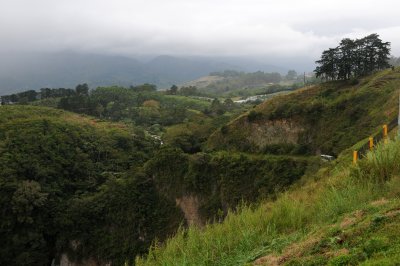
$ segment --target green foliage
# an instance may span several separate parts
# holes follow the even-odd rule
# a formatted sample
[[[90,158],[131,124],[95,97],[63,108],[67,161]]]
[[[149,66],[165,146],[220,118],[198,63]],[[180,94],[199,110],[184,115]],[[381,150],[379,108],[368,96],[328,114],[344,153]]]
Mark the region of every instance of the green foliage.
[[[253,122],[262,117],[262,113],[258,112],[254,111],[256,110],[251,110],[247,116],[247,118],[249,122]]]
[[[265,146],[264,149],[263,153],[269,154],[282,155],[286,154],[297,155],[301,155],[310,154],[310,150],[309,152],[307,145],[292,144],[288,143],[283,143],[281,144],[270,144]]]
[[[226,125],[225,125],[220,128],[222,129],[220,129],[222,134],[224,135],[228,133],[229,131],[229,127]]]
[[[321,77],[327,80],[346,80],[354,77],[358,77],[369,74],[377,70],[381,70],[389,67],[390,43],[388,42],[382,42],[378,34],[371,34],[363,38],[354,40],[346,38],[341,41],[338,47],[329,49],[323,52],[320,60],[316,61],[318,65],[314,71],[317,77]]]
[[[273,88],[272,83],[276,84],[282,81],[282,76],[278,73],[265,73],[261,71],[250,73],[240,72],[229,70],[222,72],[214,72],[210,73],[210,76],[215,76],[222,77],[222,79],[215,81],[203,88],[199,89],[199,91],[205,93],[213,95],[243,96],[247,96],[259,94],[262,94],[266,91]]]
[[[219,115],[225,112],[226,110],[231,111],[237,107],[233,103],[226,107],[222,104],[220,108],[214,108],[206,98],[180,96],[176,95],[175,87],[172,88],[174,92],[170,95],[166,95],[162,92],[157,92],[156,87],[150,84],[145,84],[128,88],[115,86],[107,87],[99,87],[90,91],[87,84],[79,84],[75,90],[67,89],[51,89],[47,88],[41,89],[40,93],[33,91],[29,91],[13,95],[8,95],[2,96],[2,104],[18,103],[23,104],[29,103],[34,105],[54,107],[78,113],[90,115],[115,121],[130,121],[138,125],[147,127],[153,124],[158,124],[162,126],[167,126],[181,123],[190,116],[190,110],[202,111],[206,109],[211,109],[214,113]],[[149,106],[145,104],[150,101],[155,101],[159,104],[155,106]],[[184,93],[181,95],[191,95],[194,93]]]
[[[258,155],[227,151],[206,153],[200,152],[211,131],[217,130],[214,135],[221,134],[240,150],[255,150],[252,144],[244,141],[249,139],[249,126],[261,125],[270,118],[277,121],[299,119],[306,129],[300,134],[298,143],[265,144],[259,151],[276,154],[305,154],[317,150],[338,152],[360,136],[369,134],[373,127],[383,120],[382,109],[390,111],[393,105],[392,93],[396,87],[389,78],[396,79],[396,72],[375,75],[372,80],[361,80],[355,91],[347,82],[326,84],[294,97],[282,97],[267,106],[256,107],[253,111],[238,119],[242,124],[230,123],[223,126],[234,113],[220,114],[237,110],[232,101],[208,100],[158,93],[154,86],[147,84],[129,89],[118,87],[99,88],[88,93],[84,85],[76,94],[60,98],[60,107],[106,119],[131,121],[162,135],[163,127],[168,125],[164,137],[166,144],[160,149],[139,130],[122,123],[114,124],[48,108],[28,106],[1,106],[0,111],[0,208],[3,215],[0,226],[3,243],[0,248],[0,264],[11,265],[42,265],[66,251],[72,260],[84,260],[92,257],[100,263],[111,262],[116,265],[133,263],[133,257],[145,254],[154,239],[162,240],[174,233],[183,219],[182,213],[176,206],[176,200],[185,196],[197,196],[199,206],[195,206],[204,220],[224,222],[220,224],[206,225],[205,229],[191,228],[179,231],[177,236],[162,246],[156,242],[147,259],[149,265],[244,265],[265,254],[281,254],[291,243],[301,240],[319,226],[329,227],[344,215],[360,209],[372,213],[368,229],[370,242],[353,241],[345,243],[352,253],[333,259],[330,263],[343,264],[358,258],[356,262],[377,259],[390,251],[390,244],[396,243],[393,237],[385,235],[373,238],[372,234],[387,226],[391,219],[378,208],[368,208],[369,202],[383,195],[395,197],[400,194],[393,177],[399,174],[398,142],[392,142],[366,157],[360,164],[331,182],[313,184],[307,189],[279,194],[304,175],[309,162],[307,157]],[[342,230],[335,230],[319,241],[317,249],[306,251],[319,259],[298,259],[298,263],[328,263],[324,251],[344,248]],[[278,199],[258,207],[244,207],[241,203],[256,203],[263,199]],[[215,111],[208,116],[201,112],[205,107]],[[232,138],[232,134],[239,134],[241,138]],[[383,79],[385,87],[378,86]],[[354,137],[347,133],[355,131]],[[379,90],[371,91],[377,85]]]
[[[208,211],[221,209],[225,212],[232,208],[236,208],[241,201],[252,202],[264,198],[271,197],[276,191],[280,191],[301,177],[304,173],[307,163],[305,159],[293,159],[269,156],[255,157],[243,154],[235,154],[222,152],[214,154],[199,153],[189,156],[176,149],[170,148],[162,148],[146,165],[146,172],[153,177],[158,188],[167,197],[173,199],[192,194],[198,196],[202,199],[201,206],[203,216],[208,219],[214,219],[215,212]]]
[[[294,70],[289,70],[286,76],[284,77],[288,80],[293,80],[297,78],[297,72]]]
[[[229,123],[229,133],[222,136],[222,132],[215,132],[208,140],[207,144],[208,148],[215,150],[219,149],[249,152],[267,152],[271,150],[279,150],[270,145],[281,145],[282,151],[286,149],[287,139],[291,139],[293,144],[299,147],[305,154],[318,152],[337,156],[342,151],[360,140],[369,136],[384,124],[392,121],[395,117],[397,105],[396,96],[400,76],[398,71],[387,70],[362,79],[358,85],[351,85],[347,82],[343,81],[330,82],[314,86],[299,92],[273,98],[255,107],[254,111],[240,117]],[[279,132],[291,136],[291,138],[280,138]],[[299,131],[285,131],[291,126]],[[257,119],[253,119],[258,113],[263,114]]]
[[[176,85],[172,85],[171,87],[167,92],[167,94],[174,95],[176,95],[178,91],[178,87]]]
[[[0,265],[48,265],[63,252],[70,251],[70,258],[78,260],[92,258],[104,262],[110,261],[121,264],[135,254],[143,253],[156,237],[162,239],[173,232],[182,220],[182,216],[173,203],[166,201],[157,191],[152,180],[140,172],[140,166],[151,157],[154,147],[152,142],[142,137],[137,130],[118,124],[112,124],[96,121],[80,116],[49,108],[28,106],[1,106],[0,111],[0,208],[2,215],[0,222],[0,232],[2,239],[0,249]]]
[[[203,229],[193,228],[183,231],[167,241],[165,246],[155,246],[146,257],[137,258],[137,265],[247,265],[263,255],[271,255],[289,265],[397,265],[400,249],[399,220],[398,209],[400,205],[398,198],[399,192],[398,185],[400,180],[396,174],[382,183],[373,182],[366,176],[362,178],[355,176],[346,169],[340,168],[333,171],[330,177],[295,189],[280,195],[276,201],[263,204],[257,207],[241,207],[236,214],[229,213],[224,222],[207,226]],[[379,146],[377,151],[365,159],[365,165],[355,166],[360,168],[373,163],[372,157],[380,154],[385,148]],[[385,220],[377,224],[371,222],[376,215],[384,216]],[[387,144],[388,149],[398,149],[399,141]],[[378,205],[374,202],[383,197],[387,200]],[[391,161],[391,165],[396,167],[397,162]]]
[[[374,153],[368,153],[365,160],[360,160],[360,167],[355,169],[353,174],[361,178],[367,178],[373,182],[382,183],[388,180],[393,176],[400,174],[400,146],[393,143],[395,142],[391,142],[385,145],[381,143],[378,148]]]
[[[9,95],[5,95],[1,96],[1,103],[2,105],[14,103],[27,104],[25,103],[31,102],[36,100],[38,95],[36,91],[32,90],[28,90],[23,92]]]
[[[179,124],[170,126],[166,128],[165,132],[162,136],[163,141],[167,144],[181,149],[187,153],[193,153],[200,152],[205,150],[204,145],[210,135],[211,134],[220,127],[228,122],[232,117],[237,115],[240,111],[233,113],[226,113],[223,115],[216,115],[208,116],[202,113],[190,110],[190,114],[184,123]]]
[[[116,87],[100,87],[91,91],[89,96],[83,96],[79,95],[62,98],[59,104],[59,108],[79,113],[83,113],[99,117],[117,121],[124,120],[131,121],[138,125],[147,126],[154,124],[165,126],[181,123],[190,116],[188,109],[192,109],[200,111],[211,105],[206,101],[181,96],[167,95],[155,91],[155,87],[148,84],[130,88]],[[150,101],[155,101],[158,105],[145,105]]]
[[[141,93],[150,92],[156,92],[157,90],[157,89],[156,85],[152,84],[145,83],[145,84],[140,85],[136,86],[132,86],[129,88],[135,92]]]
[[[177,93],[180,95],[187,96],[194,96],[199,95],[199,94],[196,87],[194,86],[187,86],[189,87],[184,86],[182,87],[181,87]]]
[[[65,240],[63,250],[70,250],[71,257],[83,258],[90,256],[106,261],[111,261],[116,265],[122,265],[126,262],[131,262],[132,254],[143,254],[155,239],[163,240],[167,236],[173,233],[183,218],[179,210],[175,207],[174,203],[166,200],[158,194],[152,181],[141,173],[131,171],[123,178],[109,180],[102,186],[98,192],[72,198],[68,204],[68,208],[61,222],[65,232],[62,236]],[[72,247],[70,242],[72,238],[77,245]]]
[[[376,252],[381,251],[382,251],[388,248],[389,246],[389,240],[385,237],[372,237],[372,238],[367,240],[363,246],[363,250],[369,258],[370,257]]]
[[[355,264],[351,263],[352,257],[348,255],[341,255],[339,256],[338,256],[329,261],[328,265],[331,266],[345,266]]]
[[[184,182],[185,174],[186,170],[188,166],[188,156],[178,149],[174,148],[164,147],[155,154],[155,157],[146,164],[145,168],[149,175],[153,177],[157,186],[162,193],[174,200],[178,195],[182,195],[187,185],[191,185]]]

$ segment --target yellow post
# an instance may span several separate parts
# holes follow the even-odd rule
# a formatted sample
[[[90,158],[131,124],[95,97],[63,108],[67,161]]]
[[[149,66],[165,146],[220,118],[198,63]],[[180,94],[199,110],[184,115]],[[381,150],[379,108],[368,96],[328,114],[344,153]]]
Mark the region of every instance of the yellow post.
[[[374,146],[373,139],[373,137],[369,137],[369,149],[372,150]]]
[[[358,151],[353,151],[353,164],[356,164],[358,159]]]
[[[388,128],[386,124],[384,125],[383,126],[383,135],[384,143],[387,143],[388,141]]]

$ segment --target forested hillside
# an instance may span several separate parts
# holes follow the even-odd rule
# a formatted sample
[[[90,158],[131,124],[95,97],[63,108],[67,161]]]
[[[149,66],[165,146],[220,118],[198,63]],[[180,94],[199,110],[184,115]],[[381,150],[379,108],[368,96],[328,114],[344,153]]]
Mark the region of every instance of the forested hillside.
[[[140,169],[143,163],[151,158],[156,144],[139,130],[120,123],[113,124],[51,108],[24,106],[1,106],[0,111],[0,205],[2,216],[0,223],[1,244],[0,251],[0,265],[49,265],[54,258],[56,262],[65,254],[69,254],[71,260],[102,262],[114,261],[117,265],[134,254],[143,253],[155,238],[161,239],[172,233],[182,221],[180,211],[157,192],[153,181],[145,176]]]
[[[176,95],[166,95],[156,91],[149,85],[133,88],[110,87],[97,89],[89,93],[87,85],[78,85],[75,90],[42,90],[42,100],[37,100],[32,92],[5,97],[8,104],[1,106],[0,145],[1,152],[0,159],[0,205],[3,215],[0,228],[3,241],[1,248],[0,264],[11,265],[44,265],[52,263],[112,264],[119,265],[131,261],[132,256],[145,253],[155,239],[161,241],[175,232],[180,225],[195,224],[200,226],[213,221],[222,221],[230,209],[234,209],[242,202],[256,202],[264,198],[272,197],[300,178],[310,166],[318,167],[319,162],[311,157],[255,156],[248,154],[219,152],[215,153],[204,152],[204,143],[212,132],[246,108],[222,103],[216,98],[212,102]],[[81,114],[74,114],[53,107],[64,108]]]
[[[0,227],[2,238],[0,265],[41,265],[63,263],[113,265],[134,264],[134,257],[143,256],[136,263],[151,265],[183,265],[187,259],[189,265],[241,265],[268,254],[269,250],[279,254],[286,247],[311,233],[305,223],[326,223],[340,214],[332,207],[321,221],[314,218],[323,206],[309,202],[310,212],[302,205],[292,205],[292,197],[281,196],[286,190],[294,190],[293,195],[300,192],[299,202],[303,202],[303,190],[295,191],[301,185],[320,180],[321,193],[309,198],[336,192],[327,188],[323,175],[334,175],[336,162],[344,166],[350,155],[341,153],[379,129],[382,124],[392,121],[396,116],[400,69],[382,71],[356,80],[335,81],[308,87],[284,96],[277,96],[257,106],[235,104],[229,99],[179,95],[179,91],[158,92],[151,84],[132,87],[102,87],[91,90],[83,83],[73,90],[59,89],[44,89],[39,93],[30,91],[1,98],[6,105],[0,106],[0,206],[3,216]],[[341,157],[338,161],[331,163],[322,161],[315,155],[322,152]],[[341,190],[346,196],[350,189],[359,190],[362,198],[364,191],[359,185]],[[231,228],[242,228],[244,242],[236,242],[238,231]],[[213,245],[206,241],[220,243],[213,254],[209,249]],[[258,223],[274,221],[269,229]],[[164,249],[162,243],[178,231],[178,236],[167,241]],[[155,240],[159,244],[146,256]],[[333,185],[338,189],[344,184],[339,181]],[[346,180],[355,180],[352,173]],[[379,195],[380,189],[370,195]],[[261,206],[256,209],[243,206]],[[190,259],[185,257],[188,251]]]
[[[65,0],[0,0],[0,266],[368,266],[400,266],[400,25],[397,18],[400,8],[400,1],[302,0],[298,1],[222,0],[215,1],[183,0],[170,1],[158,0],[75,1]]]

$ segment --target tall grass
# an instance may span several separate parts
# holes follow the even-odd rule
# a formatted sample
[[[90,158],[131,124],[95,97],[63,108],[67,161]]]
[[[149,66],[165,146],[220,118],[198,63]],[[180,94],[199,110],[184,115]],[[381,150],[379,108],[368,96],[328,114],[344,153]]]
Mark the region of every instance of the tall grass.
[[[390,180],[393,176],[398,176],[400,172],[400,141],[392,141],[384,145],[378,145],[376,150],[370,153],[356,166],[351,166],[323,179],[316,182],[311,182],[300,188],[284,193],[274,202],[267,202],[256,208],[243,207],[236,213],[229,213],[224,223],[208,225],[202,229],[194,227],[180,230],[178,234],[162,245],[155,245],[150,251],[147,257],[137,258],[136,265],[243,265],[256,259],[258,256],[276,252],[281,252],[283,248],[300,239],[319,226],[334,223],[344,214],[364,208],[372,201],[384,196],[388,197],[400,195],[400,189],[394,186],[394,182],[398,185],[400,179]]]
[[[373,182],[379,182],[381,183],[391,178],[392,176],[400,174],[400,148],[397,141],[390,141],[385,145],[382,141],[373,153],[371,152],[367,154],[365,160],[361,160],[359,165],[358,172],[354,173],[361,178],[366,178]]]

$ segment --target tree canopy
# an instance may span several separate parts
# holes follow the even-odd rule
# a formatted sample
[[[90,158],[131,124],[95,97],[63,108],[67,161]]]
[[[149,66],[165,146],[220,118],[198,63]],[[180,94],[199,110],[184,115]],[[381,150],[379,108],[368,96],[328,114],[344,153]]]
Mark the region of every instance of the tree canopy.
[[[366,75],[371,73],[374,71],[384,69],[390,66],[388,62],[390,58],[390,42],[383,42],[379,37],[379,35],[375,33],[359,39],[352,40],[348,38],[342,39],[338,46],[334,48],[330,48],[322,53],[320,60],[316,61],[317,66],[315,70],[316,76],[326,80],[344,80]]]

